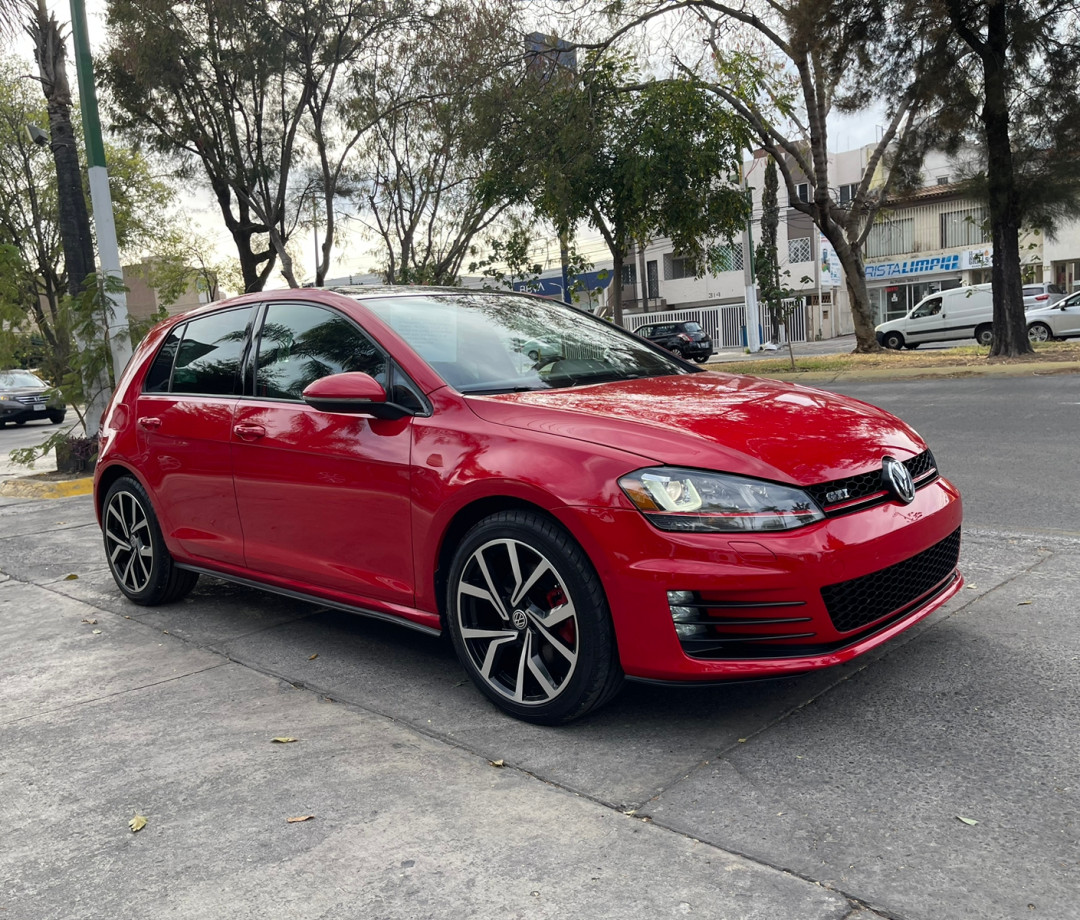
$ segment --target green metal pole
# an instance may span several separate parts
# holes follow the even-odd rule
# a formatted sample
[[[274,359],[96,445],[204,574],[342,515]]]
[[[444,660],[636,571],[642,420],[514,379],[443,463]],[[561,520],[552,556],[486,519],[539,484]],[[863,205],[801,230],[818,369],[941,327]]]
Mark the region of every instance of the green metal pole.
[[[102,275],[120,282],[113,287],[122,287],[123,281],[105,155],[87,26],[84,0],[70,0],[72,29],[80,104],[86,149],[93,215]],[[126,296],[122,290],[107,292],[107,331],[113,363],[113,379],[117,378],[126,365],[132,353],[128,324]]]

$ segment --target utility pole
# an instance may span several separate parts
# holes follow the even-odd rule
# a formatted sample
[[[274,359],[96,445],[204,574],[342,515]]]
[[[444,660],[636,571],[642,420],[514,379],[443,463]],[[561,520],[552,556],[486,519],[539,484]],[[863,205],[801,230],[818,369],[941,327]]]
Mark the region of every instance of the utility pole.
[[[753,217],[753,191],[748,182],[748,177],[744,176],[745,192],[749,206],[749,210],[744,229],[743,238],[744,281],[745,285],[747,349],[752,355],[761,350],[761,344],[759,326],[759,316],[754,268],[754,253],[751,224]]]
[[[84,0],[70,0],[73,38],[81,114],[83,123],[94,226],[96,233],[102,275],[123,282],[105,157],[88,35]],[[128,362],[132,354],[125,292],[120,291],[105,293],[107,334],[112,357],[114,383]],[[111,386],[95,402],[101,401],[101,406],[87,406],[87,420],[96,426],[111,394]]]

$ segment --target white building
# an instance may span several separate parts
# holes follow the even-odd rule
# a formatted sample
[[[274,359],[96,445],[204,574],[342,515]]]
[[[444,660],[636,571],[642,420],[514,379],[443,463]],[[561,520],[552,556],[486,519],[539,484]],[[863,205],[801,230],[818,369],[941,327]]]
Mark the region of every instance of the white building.
[[[985,206],[962,197],[956,185],[956,166],[942,154],[932,154],[923,166],[924,187],[880,212],[864,247],[867,282],[876,323],[900,316],[925,295],[950,287],[989,281],[992,255]],[[654,240],[642,253],[628,253],[623,282],[624,308],[630,329],[645,322],[639,313],[730,312],[741,308],[745,300],[744,245],[739,239],[719,242],[724,271],[696,278],[667,239]],[[785,204],[787,194],[781,181],[777,248],[785,285],[798,294],[804,306],[787,331],[792,340],[827,338],[854,332],[842,271],[830,247],[807,216]],[[1024,233],[1020,242],[1025,281],[1055,281],[1068,291],[1080,286],[1080,223],[1072,222],[1057,240],[1047,240],[1037,232]],[[869,146],[829,156],[829,171],[835,201],[849,202],[861,180],[873,147]],[[744,165],[744,178],[753,191],[754,213],[750,232],[755,244],[760,241],[761,199],[767,158],[762,152]],[[718,334],[721,348],[739,344],[723,340],[722,327],[739,328],[746,319],[702,323]],[[808,184],[797,181],[797,192],[804,201],[810,193]],[[644,302],[636,279],[645,276]]]

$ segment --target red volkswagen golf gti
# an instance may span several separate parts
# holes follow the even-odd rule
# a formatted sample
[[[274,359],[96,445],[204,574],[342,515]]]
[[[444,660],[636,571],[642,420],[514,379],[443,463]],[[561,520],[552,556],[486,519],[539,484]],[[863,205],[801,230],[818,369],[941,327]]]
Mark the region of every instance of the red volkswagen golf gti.
[[[119,589],[138,605],[177,601],[205,574],[450,636],[464,668],[481,692],[518,719],[550,724],[569,722],[609,700],[625,678],[651,682],[712,682],[795,674],[844,662],[892,638],[941,605],[959,589],[960,495],[940,474],[928,446],[902,421],[865,403],[801,386],[705,371],[575,308],[524,295],[449,289],[368,289],[264,291],[163,321],[138,346],[103,421],[94,495],[108,560]],[[526,342],[548,342],[542,357],[530,357]]]

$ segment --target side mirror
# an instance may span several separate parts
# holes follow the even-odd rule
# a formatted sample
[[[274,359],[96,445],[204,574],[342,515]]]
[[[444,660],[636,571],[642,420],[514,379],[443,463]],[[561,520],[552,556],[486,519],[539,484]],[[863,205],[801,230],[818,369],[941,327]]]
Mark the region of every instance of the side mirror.
[[[300,395],[306,403],[319,411],[372,416],[379,419],[395,420],[412,414],[407,408],[388,401],[386,392],[381,385],[368,374],[359,372],[346,372],[321,378],[308,385]]]

